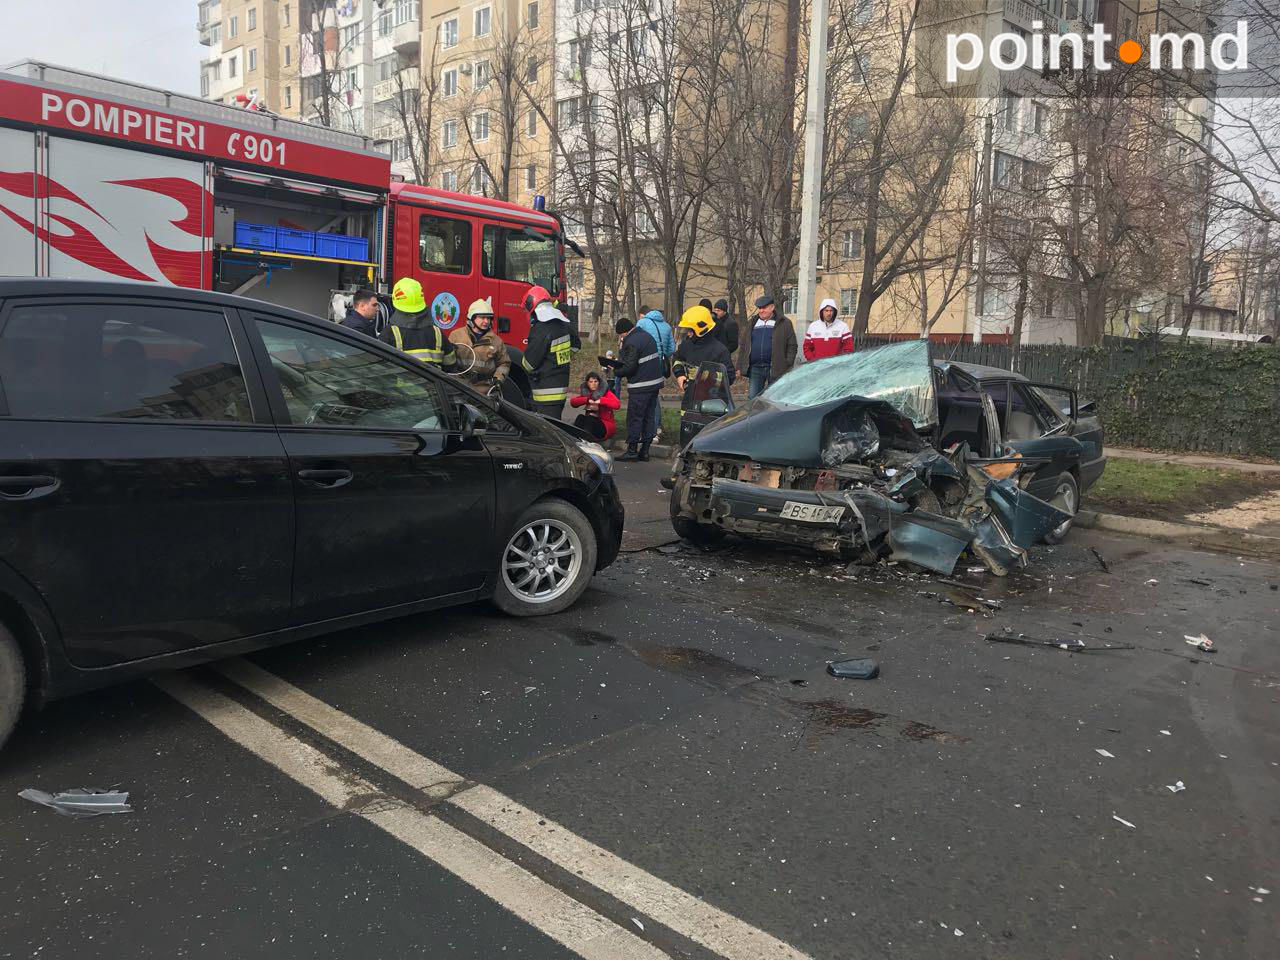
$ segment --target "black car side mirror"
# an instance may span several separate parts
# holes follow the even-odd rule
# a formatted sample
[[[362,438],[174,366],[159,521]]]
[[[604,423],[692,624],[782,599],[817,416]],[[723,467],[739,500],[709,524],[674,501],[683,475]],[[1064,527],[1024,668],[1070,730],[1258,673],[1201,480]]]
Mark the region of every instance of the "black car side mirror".
[[[460,403],[459,409],[462,437],[468,438],[485,433],[489,426],[489,421],[485,414],[473,405],[466,403]]]
[[[723,399],[709,399],[703,401],[699,404],[697,409],[700,414],[717,417],[725,415],[729,412],[728,404]]]

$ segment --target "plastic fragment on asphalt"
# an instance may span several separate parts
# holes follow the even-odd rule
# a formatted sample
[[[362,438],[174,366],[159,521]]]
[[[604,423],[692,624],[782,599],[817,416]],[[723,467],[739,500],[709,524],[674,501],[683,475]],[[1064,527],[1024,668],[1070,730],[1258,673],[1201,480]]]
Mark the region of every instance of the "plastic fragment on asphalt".
[[[1185,784],[1180,780],[1174,784],[1165,786],[1172,793],[1176,794],[1185,790]]]
[[[1160,734],[1166,736],[1172,736],[1171,731],[1165,730],[1163,729],[1159,731]]]
[[[533,685],[524,687],[524,692],[526,695],[536,690],[537,686],[531,686]]]
[[[632,923],[636,925],[639,930],[644,931],[644,925],[640,920],[636,918],[632,918]]]
[[[1153,578],[1149,579],[1145,582],[1145,585],[1151,585],[1158,584],[1159,580]]]
[[[1112,818],[1116,821],[1132,829],[1136,829],[1136,825],[1124,819],[1113,813]]]
[[[954,928],[953,933],[956,937],[960,937],[964,935],[962,931],[958,928]]]
[[[1262,887],[1258,887],[1255,892],[1260,895],[1268,895],[1271,891],[1267,888]]]
[[[836,677],[858,679],[873,679],[879,676],[879,665],[876,660],[867,658],[830,662],[826,665],[828,673]]]
[[[1096,753],[1105,758],[1114,758],[1113,754],[1106,750],[1101,748],[1096,748],[1095,751]]]
[[[129,792],[109,791],[92,788],[77,788],[52,794],[37,789],[27,788],[17,794],[22,798],[50,808],[61,815],[75,817],[86,817],[108,814],[132,813],[132,808],[128,803]]]
[[[1197,636],[1184,635],[1186,643],[1204,652],[1211,653],[1216,652],[1212,641],[1203,633]]]

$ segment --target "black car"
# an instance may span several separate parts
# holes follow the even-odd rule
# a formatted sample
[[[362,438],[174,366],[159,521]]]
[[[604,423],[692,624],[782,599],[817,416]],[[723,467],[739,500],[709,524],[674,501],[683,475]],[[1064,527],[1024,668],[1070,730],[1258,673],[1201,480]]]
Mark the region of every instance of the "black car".
[[[1009,371],[930,361],[927,341],[911,341],[804,365],[788,374],[747,405],[705,427],[683,450],[675,466],[670,512],[675,531],[686,539],[708,541],[728,533],[807,546],[871,561],[889,556],[947,574],[968,549],[998,575],[1026,562],[1028,546],[1065,537],[1078,508],[1081,494],[1105,469],[1102,428],[1091,405],[1081,406],[1072,390],[1029,383]]]
[[[575,602],[594,573],[616,559],[624,516],[606,451],[566,426],[485,396],[395,350],[336,324],[249,299],[152,285],[0,279],[0,742],[11,730],[25,697],[37,702],[162,667],[177,667],[355,625],[484,598],[516,616],[555,613]]]

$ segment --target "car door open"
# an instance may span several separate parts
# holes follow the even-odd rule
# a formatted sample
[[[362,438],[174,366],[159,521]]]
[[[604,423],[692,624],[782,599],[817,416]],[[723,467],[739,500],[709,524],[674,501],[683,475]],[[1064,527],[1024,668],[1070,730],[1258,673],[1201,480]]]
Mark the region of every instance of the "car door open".
[[[494,484],[492,461],[478,436],[465,436],[435,377],[413,361],[278,318],[257,315],[253,320],[269,381],[270,397],[295,480],[297,533],[293,621],[296,626],[372,610],[451,597],[481,588],[491,564]]]

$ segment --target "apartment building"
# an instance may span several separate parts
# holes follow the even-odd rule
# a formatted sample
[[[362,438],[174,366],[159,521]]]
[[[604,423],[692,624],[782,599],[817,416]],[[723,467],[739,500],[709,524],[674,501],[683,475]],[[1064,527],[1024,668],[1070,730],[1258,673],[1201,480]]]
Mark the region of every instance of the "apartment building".
[[[255,102],[271,112],[290,117],[299,117],[297,84],[294,76],[298,54],[297,0],[201,0],[197,5],[197,25],[199,41],[211,51],[200,63],[200,90],[203,97],[231,104],[247,105]]]
[[[491,196],[523,204],[530,204],[534,196],[550,194],[551,160],[549,120],[553,120],[554,89],[552,42],[555,19],[554,0],[480,0],[459,4],[428,1],[422,65],[432,103],[430,185],[448,190]]]

